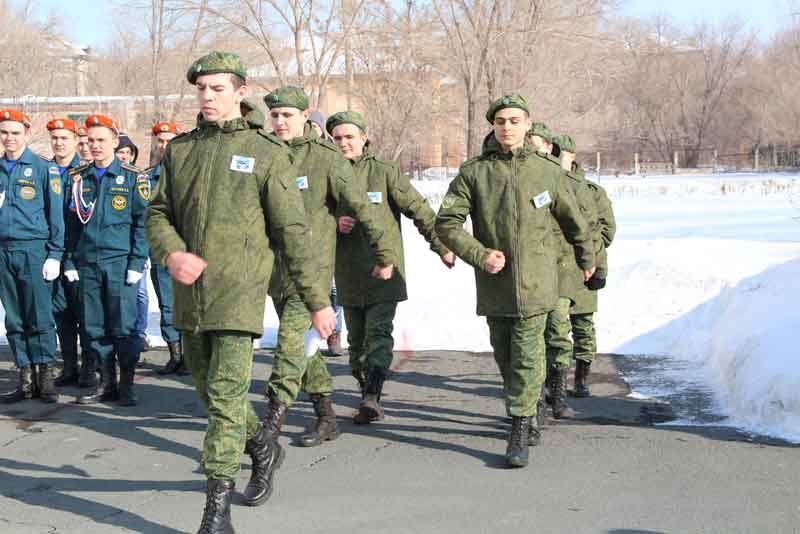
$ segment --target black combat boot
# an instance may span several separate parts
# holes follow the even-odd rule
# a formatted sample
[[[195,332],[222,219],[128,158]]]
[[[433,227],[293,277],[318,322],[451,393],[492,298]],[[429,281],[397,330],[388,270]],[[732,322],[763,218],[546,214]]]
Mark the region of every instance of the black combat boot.
[[[362,371],[355,370],[351,370],[351,374],[357,381],[362,400],[363,400],[365,394],[366,384],[366,378]]]
[[[525,467],[528,463],[529,453],[528,449],[529,429],[531,422],[531,417],[512,417],[512,425],[505,457],[508,467]]]
[[[574,378],[575,385],[574,392],[574,397],[584,398],[590,396],[590,391],[587,384],[587,380],[590,373],[591,362],[587,362],[580,359],[576,359]]]
[[[200,527],[196,534],[236,534],[231,521],[230,509],[231,499],[235,485],[234,481],[224,480],[212,480],[207,481],[207,486],[206,501],[203,516]]]
[[[363,398],[358,411],[354,418],[355,424],[366,424],[383,419],[384,415],[384,411],[380,404],[380,399],[382,392],[383,385],[385,381],[385,375],[383,369],[373,368],[369,373],[365,387]]]
[[[100,368],[99,362],[95,354],[88,352],[82,352],[81,357],[81,363],[78,384],[79,388],[90,388],[97,387],[99,383],[98,372]]]
[[[182,349],[182,341],[177,341],[177,347],[179,358],[180,363],[176,372],[180,376],[187,376],[191,374],[191,372],[188,366],[187,361]]]
[[[135,367],[123,366],[121,364],[120,369],[119,396],[120,406],[136,406],[138,403],[138,397],[134,390],[134,385]]]
[[[157,370],[157,374],[164,375],[176,373],[181,365],[182,361],[182,355],[179,341],[178,342],[167,343],[167,347],[169,352],[169,360],[161,369]]]
[[[14,391],[4,394],[0,398],[5,403],[14,403],[33,398],[35,393],[35,385],[33,375],[32,365],[19,368],[19,383],[17,387]]]
[[[541,438],[539,416],[530,418],[530,422],[528,436],[528,446],[538,446],[541,442]]]
[[[332,441],[339,437],[340,433],[337,423],[330,396],[326,396],[319,394],[310,394],[317,420],[314,429],[300,437],[299,444],[306,447],[311,447],[320,445],[324,441]]]
[[[37,382],[41,400],[46,403],[54,403],[58,401],[59,395],[54,383],[54,379],[51,366],[47,364],[39,364],[37,367]]]
[[[287,405],[281,402],[271,388],[268,388],[266,396],[268,400],[267,412],[261,421],[270,439],[276,442],[286,418],[288,409]]]
[[[54,380],[54,386],[63,387],[73,385],[78,385],[79,379],[79,375],[77,359],[77,354],[69,352],[62,352],[63,367],[59,375]]]
[[[262,422],[257,434],[248,440],[245,445],[245,451],[252,459],[251,476],[243,495],[243,503],[249,506],[259,506],[268,500],[273,491],[273,480],[275,471],[280,467],[284,458],[284,451],[276,439],[271,439],[267,430]]]
[[[553,374],[551,394],[552,400],[552,410],[554,418],[559,419],[570,418],[574,416],[574,412],[569,406],[566,401],[567,396],[566,391],[566,386],[568,369],[555,369]]]
[[[92,391],[84,395],[78,396],[76,400],[77,404],[92,404],[98,402],[106,402],[120,399],[117,384],[116,364],[113,357],[109,356],[107,360],[101,364],[101,379]]]

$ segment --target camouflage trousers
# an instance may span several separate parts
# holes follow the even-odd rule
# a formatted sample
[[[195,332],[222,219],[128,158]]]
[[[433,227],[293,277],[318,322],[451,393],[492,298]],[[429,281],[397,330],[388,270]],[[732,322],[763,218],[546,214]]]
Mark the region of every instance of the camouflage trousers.
[[[574,344],[574,358],[591,363],[595,357],[597,348],[596,343],[596,333],[592,313],[578,314],[570,315]]]
[[[345,320],[348,331],[349,359],[352,371],[366,377],[372,368],[384,370],[384,377],[392,364],[394,340],[392,336],[394,319],[398,302],[391,301],[378,303],[362,307],[344,307]]]
[[[253,356],[252,335],[246,332],[228,331],[207,331],[198,334],[183,332],[184,356],[190,369],[196,390],[207,408],[208,424],[203,446],[203,468],[208,479],[234,480],[240,469],[240,457],[247,439],[254,436],[259,428],[260,421],[247,395],[250,387]]]
[[[332,378],[322,355],[318,349],[310,358],[305,356],[304,336],[311,326],[309,312],[299,296],[295,295],[289,297],[283,302],[276,306],[280,321],[277,344],[272,370],[267,385],[282,403],[291,406],[302,390],[309,394],[331,395],[333,388]]]
[[[571,325],[569,311],[571,304],[570,299],[563,297],[559,297],[556,308],[547,314],[547,321],[544,336],[546,347],[546,357],[548,369],[568,369],[571,364],[573,349],[573,345],[570,335]]]
[[[487,317],[490,333],[490,341],[493,348],[495,359],[503,379],[507,414],[516,417],[536,416],[537,412],[537,403],[545,377],[545,351],[544,334],[547,318],[547,313],[525,318]]]

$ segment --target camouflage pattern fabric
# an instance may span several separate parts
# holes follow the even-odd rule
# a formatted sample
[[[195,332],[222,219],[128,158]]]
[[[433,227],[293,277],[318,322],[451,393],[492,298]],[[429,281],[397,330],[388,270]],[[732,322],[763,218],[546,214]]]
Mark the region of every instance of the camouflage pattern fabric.
[[[333,135],[333,130],[338,126],[342,124],[352,124],[358,127],[362,132],[366,132],[367,128],[366,122],[363,116],[359,112],[353,111],[344,111],[342,112],[338,112],[329,117],[326,123],[325,128],[330,135]]]
[[[502,109],[511,108],[516,108],[524,110],[525,112],[529,112],[529,108],[527,100],[523,96],[516,94],[502,96],[491,103],[486,113],[486,118],[489,123],[493,123],[495,114]]]
[[[247,395],[250,387],[252,362],[253,358],[252,335],[246,332],[224,331],[209,331],[196,334],[183,331],[184,354],[191,372],[196,390],[206,406],[208,415],[208,425],[204,441],[202,463],[207,479],[234,480],[240,469],[240,457],[247,439],[254,436],[258,430],[260,421]]]
[[[286,85],[274,90],[264,97],[264,102],[269,109],[285,107],[289,107],[296,108],[303,111],[309,108],[309,98],[302,88]]]
[[[587,313],[583,314],[576,314],[570,315],[574,345],[573,356],[577,359],[590,363],[594,360],[597,348],[596,343],[596,333],[592,313]]]
[[[304,334],[311,326],[309,313],[299,296],[295,294],[287,298],[285,302],[276,305],[280,321],[277,345],[272,370],[267,387],[273,391],[282,403],[291,406],[298,396],[301,389],[309,394],[331,395],[333,388],[332,378],[319,349],[312,357],[305,357]]]
[[[350,357],[350,363],[352,371],[366,377],[371,369],[376,368],[388,371],[392,362],[394,341],[392,336],[394,319],[397,306],[397,302],[382,302],[363,307],[344,307],[345,320],[348,330],[348,341]]]
[[[189,83],[194,84],[199,76],[210,74],[229,73],[239,76],[242,80],[246,80],[246,74],[247,70],[245,65],[241,58],[236,54],[218,51],[214,51],[196,60],[189,68],[187,72],[187,79]]]
[[[566,369],[570,368],[573,349],[572,341],[570,338],[570,332],[571,326],[569,312],[571,301],[567,298],[559,297],[556,308],[547,314],[547,322],[544,335],[546,346],[546,357],[548,369]]]
[[[494,355],[504,382],[506,410],[509,416],[516,417],[537,416],[537,403],[545,377],[545,351],[544,334],[547,318],[545,313],[525,318],[487,317],[490,333],[490,341],[494,351]]]

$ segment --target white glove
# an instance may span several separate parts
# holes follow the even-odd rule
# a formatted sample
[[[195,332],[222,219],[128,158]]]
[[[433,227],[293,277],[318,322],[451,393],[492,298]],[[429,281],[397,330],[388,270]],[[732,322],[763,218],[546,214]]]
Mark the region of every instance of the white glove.
[[[152,266],[150,258],[147,258],[145,262],[144,269],[145,271],[151,269]]]
[[[136,284],[140,281],[143,276],[143,273],[130,270],[127,270],[126,278],[126,282],[128,285],[132,285]]]
[[[307,359],[315,355],[319,348],[320,343],[322,340],[322,338],[317,330],[313,326],[305,332],[304,337],[304,354]]]
[[[68,270],[64,272],[64,276],[67,280],[69,282],[75,282],[79,280],[78,270]]]
[[[57,279],[60,274],[60,268],[61,264],[58,260],[52,259],[46,259],[43,265],[42,275],[45,280],[49,282]]]

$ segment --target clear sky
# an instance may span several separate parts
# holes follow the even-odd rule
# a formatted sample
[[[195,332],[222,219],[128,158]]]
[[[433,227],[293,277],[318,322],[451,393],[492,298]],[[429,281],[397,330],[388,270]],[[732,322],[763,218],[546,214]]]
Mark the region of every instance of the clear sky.
[[[721,21],[731,17],[737,17],[744,21],[761,34],[762,38],[768,38],[785,25],[791,18],[790,0],[621,0],[620,13],[627,16],[649,18],[660,13],[664,13],[676,19],[679,23],[689,25],[698,20],[705,19]],[[74,42],[98,47],[108,45],[114,37],[115,21],[129,19],[131,24],[135,25],[135,19],[123,9],[106,0],[33,0],[36,15],[43,18],[50,12],[63,18],[63,26],[68,39]],[[24,0],[11,0],[11,5],[20,6],[24,4]]]
[[[659,14],[665,14],[675,19],[682,24],[690,25],[698,21],[723,22],[731,18],[736,18],[745,23],[760,34],[761,39],[767,39],[791,22],[792,15],[791,0],[620,0],[622,4],[620,11],[623,15],[648,19]],[[794,2],[799,6],[800,2]]]

